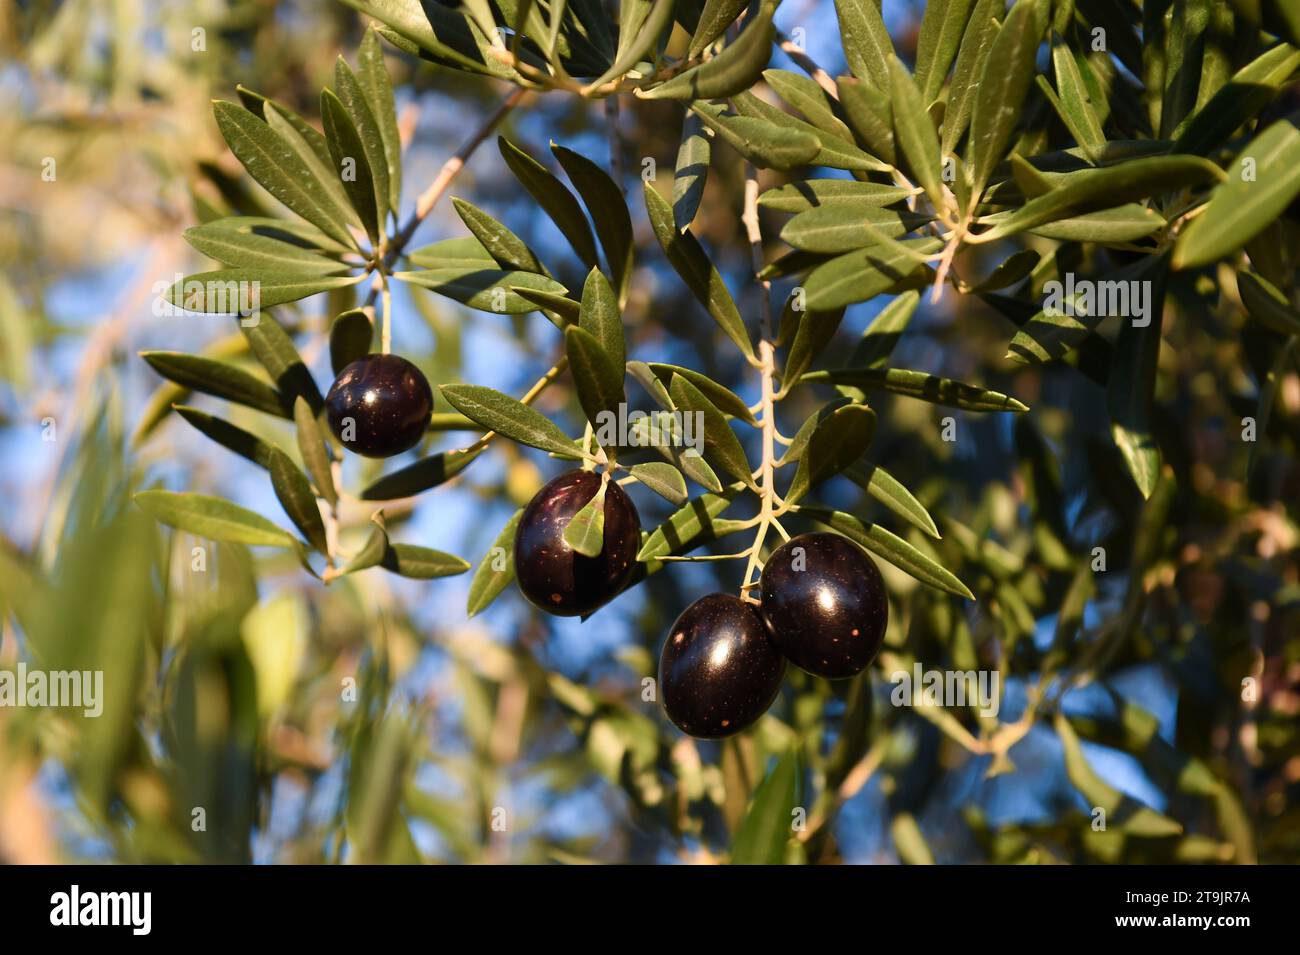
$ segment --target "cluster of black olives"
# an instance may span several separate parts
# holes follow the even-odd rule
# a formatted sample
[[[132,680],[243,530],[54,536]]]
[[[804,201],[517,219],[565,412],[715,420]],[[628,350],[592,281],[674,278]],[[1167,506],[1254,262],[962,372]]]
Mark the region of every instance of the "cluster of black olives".
[[[876,657],[884,638],[889,608],[883,578],[872,560],[856,544],[835,533],[810,533],[787,540],[766,562],[760,581],[761,600],[757,604],[723,593],[710,594],[692,603],[676,620],[663,647],[659,669],[659,686],[667,716],[683,731],[697,738],[723,738],[744,730],[764,715],[779,691],[787,659],[810,673],[833,679],[856,676]],[[570,520],[595,496],[603,479],[593,472],[572,470],[547,483],[525,508],[517,527],[514,556],[518,586],[531,603],[550,614],[570,616],[591,613],[618,594],[631,578],[640,541],[640,520],[634,504],[617,484],[608,483],[604,508],[604,547],[592,558],[573,552],[562,536]]]
[[[884,641],[888,612],[886,591],[878,567],[856,544],[835,533],[809,533],[792,538],[771,554],[761,575],[758,605],[721,592],[703,597],[686,608],[670,630],[660,659],[659,684],[667,716],[683,731],[697,738],[722,738],[745,730],[764,714],[778,694],[787,659],[809,673],[836,680],[854,676],[872,662]]]
[[[397,355],[373,353],[353,361],[342,369],[326,395],[326,412],[333,433],[347,449],[367,457],[387,458],[408,450],[419,442],[429,424],[434,402],[431,388],[424,374],[409,361]]]
[[[873,660],[884,639],[888,608],[883,580],[873,561],[856,545],[835,533],[812,533],[790,539],[771,555],[762,572],[758,604],[723,593],[708,594],[688,606],[671,628],[660,659],[659,683],[666,714],[682,731],[699,738],[722,738],[742,731],[762,716],[778,694],[787,659],[810,673],[833,679],[855,676]],[[612,481],[605,486],[603,550],[593,558],[573,551],[563,537],[570,520],[599,492],[603,477],[591,471],[571,470],[547,483],[526,506],[517,528],[514,553],[516,575],[521,592],[539,609],[561,616],[588,615],[624,590],[635,568],[641,529],[637,509],[622,488]],[[428,426],[434,398],[426,377],[410,361],[392,354],[370,354],[345,366],[328,392],[325,406],[332,430],[347,449],[368,457],[390,457],[416,446]]]

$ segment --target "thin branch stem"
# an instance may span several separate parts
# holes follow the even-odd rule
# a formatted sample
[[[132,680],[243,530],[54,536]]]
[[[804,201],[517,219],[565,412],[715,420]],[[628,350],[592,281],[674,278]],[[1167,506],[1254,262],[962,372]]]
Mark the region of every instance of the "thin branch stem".
[[[756,602],[747,592],[757,581],[750,582],[755,570],[763,567],[760,557],[767,531],[773,516],[774,498],[775,427],[774,406],[775,400],[774,379],[776,372],[770,281],[759,278],[763,268],[762,234],[758,213],[758,175],[752,164],[745,162],[744,211],[742,215],[751,249],[752,269],[760,290],[760,331],[758,367],[761,378],[760,423],[762,438],[762,461],[758,473],[761,503],[757,530],[751,547],[741,589],[741,599]]]
[[[443,165],[435,178],[417,200],[416,209],[395,235],[387,250],[384,261],[385,269],[395,261],[420,224],[428,215],[451,183],[464,167],[468,159],[512,109],[519,104],[530,91],[526,88],[516,87],[501,103],[497,108]]]
[[[391,353],[392,335],[392,297],[387,275],[381,272],[380,276],[382,284],[381,292],[382,300],[381,353],[386,354]]]

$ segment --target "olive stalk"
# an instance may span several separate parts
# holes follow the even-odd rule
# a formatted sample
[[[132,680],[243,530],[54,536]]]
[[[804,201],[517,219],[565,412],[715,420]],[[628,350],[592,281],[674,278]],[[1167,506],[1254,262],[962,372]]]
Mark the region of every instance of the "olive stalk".
[[[762,236],[758,213],[758,184],[756,168],[750,163],[745,162],[744,210],[742,215],[751,249],[752,268],[760,290],[760,335],[757,365],[761,379],[760,424],[762,439],[762,457],[757,476],[760,492],[760,510],[755,538],[748,552],[748,559],[741,589],[741,599],[753,603],[759,602],[747,592],[759,582],[753,577],[756,569],[762,569],[761,553],[768,529],[774,520],[774,505],[777,499],[774,483],[776,422],[774,381],[776,373],[775,348],[773,341],[771,294],[771,281],[760,277],[763,267]]]

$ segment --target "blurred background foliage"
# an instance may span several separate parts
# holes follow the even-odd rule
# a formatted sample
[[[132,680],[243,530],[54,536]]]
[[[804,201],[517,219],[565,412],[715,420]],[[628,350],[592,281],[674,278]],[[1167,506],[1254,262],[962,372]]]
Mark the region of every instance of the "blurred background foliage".
[[[283,556],[196,540],[160,527],[129,503],[132,492],[151,485],[218,493],[270,514],[276,505],[262,474],[162,413],[176,399],[135,355],[145,347],[196,351],[244,362],[244,340],[219,319],[153,315],[155,289],[199,264],[179,233],[214,214],[257,214],[274,204],[242,175],[212,123],[209,102],[245,84],[313,118],[337,53],[354,54],[365,22],[341,3],[263,0],[0,2],[0,547],[0,668],[103,669],[105,712],[95,720],[69,710],[0,708],[0,859],[215,862],[618,861],[1006,862],[1295,861],[1300,858],[1300,504],[1300,380],[1294,363],[1280,367],[1272,416],[1255,444],[1241,440],[1241,418],[1254,413],[1278,347],[1272,333],[1247,323],[1234,283],[1196,275],[1171,287],[1155,394],[1166,469],[1148,500],[1138,494],[1110,438],[1103,388],[1070,363],[1023,367],[1003,359],[1014,324],[975,295],[924,303],[896,349],[903,365],[985,385],[1026,401],[1030,415],[982,417],[898,398],[881,400],[873,456],[920,496],[945,535],[933,549],[978,595],[974,604],[939,594],[883,564],[893,603],[885,653],[862,678],[836,685],[793,671],[779,701],[754,731],[727,745],[685,739],[642,694],[669,623],[697,595],[739,585],[734,565],[674,566],[585,622],[541,619],[512,591],[481,616],[465,620],[466,577],[424,583],[365,572],[324,587]],[[468,380],[517,394],[555,361],[556,340],[543,318],[484,315],[408,287],[398,300],[395,346],[437,382]],[[408,539],[479,561],[506,518],[559,466],[502,442],[462,477],[387,514]],[[754,381],[666,266],[634,201],[639,254],[626,318],[631,358],[691,364],[754,400]],[[405,206],[501,97],[500,83],[441,70],[388,49],[407,148]],[[755,305],[742,223],[740,161],[720,143],[695,228],[749,314]],[[541,95],[511,115],[500,131],[540,155],[550,138],[607,164],[602,105],[563,95]],[[997,669],[1002,679],[1001,712],[889,705],[889,674],[919,661],[927,669]],[[480,150],[449,191],[486,209],[540,249],[559,235],[517,188],[495,149]],[[633,184],[648,157],[670,179],[680,134],[680,105],[622,98],[623,163]],[[834,75],[845,71],[831,2],[785,2],[776,17]],[[327,322],[351,301],[323,296],[279,310],[321,383],[328,380]],[[900,55],[913,56],[922,5],[890,0],[884,13]],[[852,306],[827,354],[848,348],[886,301]],[[465,234],[446,199],[420,228],[424,242]],[[291,448],[288,426],[230,407],[230,420]],[[571,389],[563,382],[540,400],[548,415],[580,421]],[[862,514],[874,507],[853,484],[826,488],[826,503]],[[640,494],[644,526],[659,523],[669,507]],[[998,260],[974,251],[958,268],[984,275]],[[350,461],[352,487],[379,474],[374,463]],[[787,434],[815,407],[788,401]],[[456,447],[456,438],[431,433],[424,448]],[[945,415],[957,420],[956,442],[940,437]],[[800,808],[807,823],[791,837],[788,820]]]

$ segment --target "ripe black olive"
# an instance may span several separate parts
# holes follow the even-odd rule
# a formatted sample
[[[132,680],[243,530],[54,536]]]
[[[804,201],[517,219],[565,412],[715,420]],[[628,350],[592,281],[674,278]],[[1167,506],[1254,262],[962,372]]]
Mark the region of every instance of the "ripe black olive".
[[[610,480],[605,489],[603,550],[593,558],[573,552],[562,536],[572,517],[597,494],[602,478],[592,471],[571,470],[547,483],[526,506],[517,527],[514,556],[516,577],[524,596],[540,609],[555,615],[570,616],[591,613],[622,590],[634,570],[640,543],[640,523],[636,507],[621,487]]]
[[[860,547],[839,534],[813,533],[794,537],[771,554],[761,576],[761,616],[774,642],[791,661],[810,673],[833,679],[850,677],[860,672],[875,658],[883,642],[888,616],[888,603],[883,579],[876,565]]]
[[[326,398],[327,417],[334,434],[347,449],[367,457],[389,457],[407,450],[417,444],[427,428],[434,403],[433,395],[427,379],[415,365],[400,356],[389,354],[370,354],[345,366],[331,387]]]
[[[765,713],[779,692],[786,662],[767,635],[756,607],[732,595],[716,593],[698,599],[683,611],[669,632],[660,658],[659,684],[665,711],[674,724],[686,733],[699,739],[728,737],[749,727]]]

